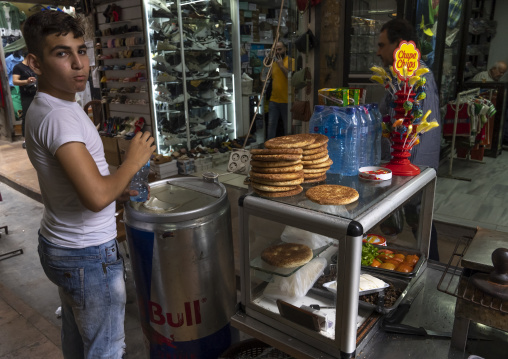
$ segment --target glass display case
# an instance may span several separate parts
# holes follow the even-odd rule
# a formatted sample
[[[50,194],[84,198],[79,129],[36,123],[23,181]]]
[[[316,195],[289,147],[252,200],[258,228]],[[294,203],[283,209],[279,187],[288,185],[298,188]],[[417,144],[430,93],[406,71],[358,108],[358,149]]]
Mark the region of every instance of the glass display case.
[[[301,358],[351,358],[367,343],[366,339],[380,317],[376,311],[359,301],[360,275],[365,273],[405,279],[404,293],[408,292],[414,283],[425,270],[428,256],[436,174],[434,170],[426,168],[416,177],[395,176],[390,180],[378,183],[353,177],[341,177],[337,175],[328,175],[327,184],[339,184],[354,188],[359,192],[359,200],[347,205],[319,205],[306,198],[305,193],[285,198],[264,198],[254,194],[248,194],[239,200],[241,277],[242,288],[241,299],[241,309],[232,319],[233,326],[293,356]],[[377,233],[385,236],[390,247],[419,255],[418,263],[410,273],[404,273],[362,265],[362,241],[366,233]],[[282,268],[267,264],[263,253],[265,249],[283,242],[305,244],[312,249],[312,259],[306,264],[291,268]],[[330,282],[335,280],[336,289],[327,290],[315,284],[317,279],[323,273],[328,273]]]
[[[393,0],[370,0],[362,1],[346,2],[346,14],[351,14],[346,17],[346,28],[352,29],[345,38],[346,55],[349,48],[349,55],[343,65],[347,66],[344,73],[349,75],[349,81],[356,78],[368,78],[372,75],[369,69],[372,65],[381,65],[380,61],[376,55],[377,49],[377,45],[380,29],[384,23],[402,14],[402,6],[401,1]]]
[[[405,7],[405,0],[368,0],[364,1],[345,1],[345,29],[351,29],[345,34],[351,34],[344,36],[344,57],[343,64],[344,68],[343,72],[344,76],[343,82],[344,86],[367,88],[367,93],[366,103],[379,101],[384,95],[384,90],[372,83],[369,79],[372,75],[371,66],[382,66],[382,63],[376,54],[379,34],[383,24],[392,19],[397,17],[402,18]]]
[[[236,136],[235,125],[236,112],[235,99],[235,77],[238,70],[234,64],[232,31],[232,7],[230,2],[217,0],[195,1],[177,1],[173,2],[145,0],[147,31],[149,35],[150,79],[150,87],[157,137],[157,151],[162,154],[170,154],[176,149],[184,148],[191,150],[199,146],[216,148]]]
[[[441,80],[438,84],[440,88],[441,104],[445,104],[449,101],[454,99],[457,93],[457,85],[460,80],[458,76],[463,72],[464,66],[461,53],[461,47],[465,37],[464,31],[465,5],[461,3],[452,8],[448,9],[449,15],[446,21],[445,35],[436,37],[444,39],[444,44],[442,44],[443,52],[443,57],[440,75]],[[439,77],[436,77],[436,81],[439,81]]]

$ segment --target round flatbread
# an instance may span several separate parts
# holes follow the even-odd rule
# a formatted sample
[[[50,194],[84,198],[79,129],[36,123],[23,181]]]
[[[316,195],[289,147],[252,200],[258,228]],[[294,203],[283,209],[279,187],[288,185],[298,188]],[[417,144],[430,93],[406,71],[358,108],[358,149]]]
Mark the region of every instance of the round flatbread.
[[[303,161],[309,161],[322,158],[323,157],[328,156],[328,151],[326,150],[321,152],[320,152],[306,156],[304,156],[300,159]]]
[[[256,183],[274,186],[295,186],[300,184],[304,182],[304,178],[302,177],[294,180],[282,181],[273,181],[261,179],[257,179],[255,180],[251,179],[251,183]]]
[[[326,161],[321,163],[312,164],[308,164],[304,165],[304,168],[310,169],[313,168],[321,168],[330,166],[334,163],[333,162],[330,158]]]
[[[320,177],[326,174],[326,171],[322,171],[324,172],[312,173],[304,173],[304,180],[307,179],[311,179],[315,178]]]
[[[307,161],[303,161],[303,159],[301,162],[304,166],[309,165],[314,165],[320,163],[322,163],[328,160],[329,159],[329,155],[328,154],[323,157],[320,158]]]
[[[315,143],[315,137],[310,134],[296,134],[294,135],[282,136],[273,138],[269,140],[264,143],[265,148],[273,149],[288,148],[302,148],[311,144]]]
[[[284,268],[292,268],[301,266],[309,262],[313,257],[313,251],[307,246],[302,244],[292,243],[283,243],[283,244],[271,246],[263,250],[261,254],[261,259],[267,263],[274,266]]]
[[[303,150],[300,148],[286,148],[284,149],[251,149],[250,151],[252,155],[264,155],[283,154],[302,154]]]
[[[304,149],[302,153],[304,157],[305,156],[306,156],[320,152],[326,151],[327,149],[327,144],[324,145],[316,148],[305,150]]]
[[[251,166],[256,167],[282,167],[296,165],[301,163],[301,159],[296,161],[282,161],[278,162],[260,161],[252,161],[250,162]]]
[[[301,154],[275,154],[273,155],[252,155],[251,158],[252,160],[259,161],[277,162],[284,161],[294,161],[301,160],[302,156]]]
[[[324,167],[322,168],[303,168],[304,176],[305,174],[316,173],[320,173],[328,171],[331,168],[329,167]]]
[[[307,198],[314,202],[318,203],[322,205],[343,205],[348,204],[354,202],[358,200],[359,196],[358,192],[353,188],[344,186],[336,185],[318,185],[307,190],[305,194]]]
[[[310,183],[314,183],[321,182],[326,180],[326,175],[322,175],[322,176],[315,178],[308,178],[304,179],[304,184]]]
[[[281,192],[274,192],[262,191],[254,188],[254,192],[264,197],[271,197],[273,198],[278,197],[278,198],[282,197],[286,197],[293,196],[299,194],[304,190],[301,186],[297,186],[297,188],[293,190],[289,191]]]
[[[307,150],[316,148],[321,146],[327,143],[329,139],[328,138],[327,136],[320,134],[308,134],[311,136],[316,140],[312,143],[306,146],[302,147],[304,149],[302,150]]]
[[[250,181],[253,188],[259,190],[269,192],[284,192],[291,191],[297,189],[298,185],[290,186],[274,186],[263,184],[258,183],[254,181]]]
[[[301,164],[297,164],[297,165],[281,167],[259,167],[251,166],[251,168],[254,172],[263,173],[284,173],[302,171],[303,167],[303,165]]]
[[[258,179],[270,180],[277,181],[285,181],[292,180],[300,178],[303,178],[303,171],[294,172],[290,173],[259,173],[251,170],[250,173],[251,178],[255,180]]]

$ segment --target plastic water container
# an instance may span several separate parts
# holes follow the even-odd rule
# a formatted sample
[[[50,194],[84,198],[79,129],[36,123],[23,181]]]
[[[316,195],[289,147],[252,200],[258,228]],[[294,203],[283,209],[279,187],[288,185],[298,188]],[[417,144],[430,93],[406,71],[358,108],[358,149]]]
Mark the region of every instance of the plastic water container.
[[[320,134],[324,134],[324,128],[323,117],[322,117],[325,106],[321,105],[317,105],[314,107],[314,111],[309,122],[309,132],[312,133]]]
[[[358,151],[357,153],[358,146],[357,142],[358,138],[358,118],[357,114],[358,112],[356,108],[352,106],[344,108],[341,107],[342,117],[347,125],[343,131],[341,128],[341,150],[343,154],[342,157],[341,174],[345,176],[354,176],[358,175],[359,164]]]
[[[368,146],[367,157],[367,162],[369,166],[374,165],[375,151],[375,119],[372,113],[372,104],[366,104],[365,106],[368,122],[368,131],[367,142]]]
[[[344,120],[341,116],[339,107],[330,106],[322,113],[327,115],[323,118],[325,118],[325,134],[329,137],[328,146],[328,153],[333,163],[328,171],[329,173],[340,174],[342,167],[342,157],[344,154],[341,148],[341,143],[343,135],[341,133],[344,127]]]
[[[130,200],[136,202],[143,202],[147,201],[149,184],[148,183],[148,178],[150,166],[150,161],[148,161],[134,176],[131,181],[130,190],[134,190],[138,191],[138,195],[130,197]]]
[[[374,152],[373,165],[378,166],[381,161],[381,153],[382,131],[382,122],[383,120],[377,103],[373,103],[371,106],[371,115],[374,120]]]
[[[357,116],[358,120],[358,141],[357,146],[359,167],[369,166],[369,152],[370,146],[368,142],[369,120],[367,113],[367,109],[362,105],[357,106],[358,112]]]

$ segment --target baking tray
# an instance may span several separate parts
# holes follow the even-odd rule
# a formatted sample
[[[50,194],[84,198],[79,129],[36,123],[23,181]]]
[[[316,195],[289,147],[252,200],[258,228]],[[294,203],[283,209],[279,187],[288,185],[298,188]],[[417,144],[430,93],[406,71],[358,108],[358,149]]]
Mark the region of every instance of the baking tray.
[[[361,266],[362,270],[372,273],[383,274],[387,274],[394,277],[411,278],[416,276],[422,265],[426,260],[425,256],[420,252],[416,250],[409,249],[392,246],[388,246],[372,245],[379,249],[387,249],[392,250],[397,253],[400,253],[406,255],[416,255],[420,258],[414,267],[412,272],[406,273],[381,268],[366,266]]]
[[[369,303],[365,301],[359,300],[359,307],[365,309],[372,309],[381,314],[386,314],[396,309],[406,295],[408,291],[409,285],[412,279],[410,278],[402,278],[391,276],[387,276],[377,273],[375,276],[392,285],[395,289],[402,290],[400,295],[391,307],[384,307],[384,295],[380,295],[376,304]],[[387,289],[381,293],[384,294]],[[393,272],[388,270],[387,270],[389,272]]]

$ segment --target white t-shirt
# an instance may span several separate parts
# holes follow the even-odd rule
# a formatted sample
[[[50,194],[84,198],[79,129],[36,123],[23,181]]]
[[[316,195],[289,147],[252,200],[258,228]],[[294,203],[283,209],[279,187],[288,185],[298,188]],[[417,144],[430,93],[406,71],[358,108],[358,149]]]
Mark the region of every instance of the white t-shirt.
[[[26,115],[26,138],[28,155],[32,164],[36,169],[44,205],[44,211],[41,223],[41,233],[46,239],[55,244],[71,248],[81,248],[99,245],[116,238],[115,204],[114,202],[98,213],[88,210],[81,202],[75,189],[69,180],[59,162],[54,155],[59,147],[68,142],[83,142],[97,165],[99,172],[104,176],[109,175],[109,170],[105,158],[103,145],[97,130],[87,115],[77,103],[59,99],[45,93],[37,92]]]
[[[480,72],[473,77],[471,81],[476,82],[484,82],[482,83],[488,82],[492,82],[495,80],[491,78],[488,70],[486,71],[484,71]]]

